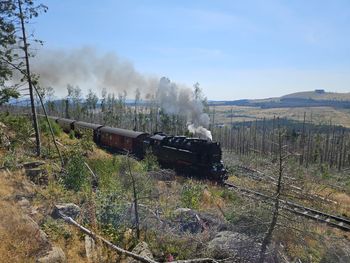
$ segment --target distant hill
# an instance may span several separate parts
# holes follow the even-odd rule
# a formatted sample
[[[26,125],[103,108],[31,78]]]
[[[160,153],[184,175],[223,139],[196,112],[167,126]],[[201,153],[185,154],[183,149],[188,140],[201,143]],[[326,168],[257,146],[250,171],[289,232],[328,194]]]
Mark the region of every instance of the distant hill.
[[[350,93],[341,93],[327,92],[321,89],[319,90],[300,92],[290,94],[279,97],[262,99],[250,100],[246,99],[230,101],[211,101],[210,104],[213,105],[225,105],[248,106],[266,108],[272,108],[295,107],[316,107],[327,106],[337,108],[350,108]]]
[[[314,90],[316,91],[311,91],[299,92],[286,95],[281,97],[281,99],[304,99],[323,100],[333,100],[346,101],[350,101],[350,92],[348,93],[342,93],[326,92],[323,90]]]

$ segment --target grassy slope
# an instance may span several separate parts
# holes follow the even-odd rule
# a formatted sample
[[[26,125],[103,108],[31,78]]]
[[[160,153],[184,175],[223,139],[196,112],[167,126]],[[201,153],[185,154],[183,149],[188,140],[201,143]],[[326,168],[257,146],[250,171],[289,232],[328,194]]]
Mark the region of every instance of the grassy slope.
[[[280,98],[294,98],[305,99],[324,100],[338,100],[342,101],[346,100],[350,100],[350,93],[337,93],[333,92],[317,93],[314,91],[306,91],[304,92],[299,92],[286,95],[285,95]]]
[[[24,219],[24,213],[14,201],[12,201],[10,197],[14,195],[16,191],[14,185],[17,180],[19,184],[22,178],[19,174],[11,175],[4,170],[0,172],[0,194],[1,198],[0,203],[0,236],[1,240],[0,253],[1,262],[35,262],[35,256],[40,250],[41,243],[34,238],[35,234],[35,229],[33,229],[31,225],[27,224]]]
[[[231,119],[230,115],[231,113],[231,108],[234,116],[232,120],[234,122],[248,121],[258,119],[263,119],[264,117],[271,120],[274,116],[278,117],[285,118],[302,121],[305,112],[308,121],[312,118],[313,123],[318,124],[320,123],[325,124],[329,124],[330,120],[333,124],[342,125],[350,128],[350,110],[340,109],[336,109],[329,107],[313,107],[309,108],[305,107],[295,108],[282,108],[262,109],[258,107],[225,106],[215,106],[216,116],[216,123],[230,123]]]
[[[182,192],[184,185],[190,186],[200,194],[196,196],[189,192],[187,200],[193,208],[203,211],[210,211],[222,218],[221,210],[224,211],[226,220],[235,223],[246,218],[250,219],[255,216],[261,220],[260,215],[263,211],[256,201],[243,200],[235,195],[224,191],[220,187],[200,182],[192,182],[179,177],[176,182],[169,184],[162,182],[156,183],[160,196],[155,205],[164,211],[164,217],[179,207],[187,207],[183,199]],[[19,256],[18,262],[28,262],[21,259],[26,258],[30,259],[29,254],[36,254],[37,244],[31,243],[31,230],[26,229],[22,230],[18,228],[22,212],[13,201],[5,201],[1,199],[0,206],[0,235],[5,237],[5,245],[0,248],[0,258]],[[72,228],[62,223],[46,220],[43,226],[51,241],[63,248],[70,262],[84,262],[84,248],[81,236]],[[31,192],[38,192],[32,204],[40,209],[38,211],[49,211],[53,204],[60,202],[73,202],[78,204],[85,198],[83,193],[76,193],[66,190],[51,177],[47,187],[36,187],[27,190]],[[304,252],[307,257],[309,248],[316,249],[311,254],[317,254],[321,257],[323,252],[317,239],[308,238],[307,247],[298,247],[298,234],[294,233],[288,228],[288,239],[282,230],[276,232],[276,238],[284,244],[291,255],[300,258]],[[119,185],[120,176],[114,178],[109,169],[103,170],[109,165],[112,169],[113,155],[95,147],[93,153],[88,156],[89,161],[95,164],[94,169],[104,181],[104,187],[109,188],[110,182],[115,182]],[[165,253],[170,251],[180,253],[183,258],[193,255],[196,251],[190,246],[194,244],[193,240],[189,243],[184,239],[174,240],[170,236],[166,241],[156,238],[147,240],[154,251]],[[23,192],[23,183],[28,181],[20,172],[15,172],[16,176],[12,177],[1,175],[0,179],[0,196],[12,196]],[[319,234],[328,237],[330,232],[328,227],[311,224],[308,220],[301,219],[297,226],[302,227],[310,226],[309,230],[317,230]],[[253,182],[246,178],[238,178],[232,172],[231,179],[248,187],[260,187],[261,183]],[[68,138],[67,134],[61,134],[60,141],[68,147],[77,141]],[[257,228],[262,224],[254,221],[249,230]],[[348,200],[348,196],[341,195],[338,200]],[[8,253],[8,247],[15,243],[15,248]],[[116,162],[121,162],[118,156]],[[155,204],[148,203],[150,207]],[[202,241],[207,241],[205,236]],[[108,240],[113,236],[107,236]],[[46,160],[52,164],[53,161]],[[272,186],[266,184],[267,188]]]

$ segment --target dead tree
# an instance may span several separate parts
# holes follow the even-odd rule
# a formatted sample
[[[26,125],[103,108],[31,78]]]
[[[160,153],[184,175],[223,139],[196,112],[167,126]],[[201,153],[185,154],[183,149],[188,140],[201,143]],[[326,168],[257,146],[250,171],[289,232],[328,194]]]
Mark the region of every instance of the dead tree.
[[[41,153],[41,145],[40,138],[39,129],[36,111],[35,105],[33,88],[31,74],[29,60],[29,56],[27,39],[24,22],[24,15],[22,11],[22,5],[21,0],[18,0],[19,16],[21,26],[23,45],[23,49],[25,57],[26,74],[26,78],[28,82],[29,90],[31,105],[32,114],[34,130],[35,130],[36,144],[36,152],[39,157]]]
[[[136,180],[133,173],[132,172],[131,167],[129,154],[127,157],[127,162],[129,174],[131,181],[132,185],[133,197],[133,203],[135,215],[136,234],[138,241],[140,238],[140,226],[139,222],[138,203],[138,193],[136,187]]]
[[[282,189],[283,166],[284,159],[288,156],[283,153],[285,146],[281,144],[283,144],[283,138],[282,131],[279,127],[278,130],[278,162],[279,160],[278,169],[278,178],[276,191],[274,203],[274,208],[271,222],[267,232],[263,240],[260,252],[259,259],[259,263],[263,263],[265,260],[266,255],[266,251],[272,239],[273,233],[277,224],[278,216],[279,216],[280,204],[280,197]]]

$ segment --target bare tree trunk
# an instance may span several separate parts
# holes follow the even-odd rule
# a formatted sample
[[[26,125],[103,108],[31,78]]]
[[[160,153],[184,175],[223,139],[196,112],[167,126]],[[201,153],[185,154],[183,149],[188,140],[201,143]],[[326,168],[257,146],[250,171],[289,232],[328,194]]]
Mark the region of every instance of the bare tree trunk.
[[[340,141],[339,157],[338,164],[338,171],[340,171],[342,167],[343,154],[344,134],[344,130],[343,128],[342,133]]]
[[[271,135],[271,146],[270,150],[271,152],[271,156],[275,157],[274,156],[274,152],[275,146],[274,144],[275,144],[274,138],[275,140],[274,136],[275,138],[274,134],[275,136],[275,119],[276,119],[274,115],[273,122],[273,123]]]
[[[133,174],[132,174],[130,162],[129,157],[130,159],[129,154],[127,157],[129,173],[132,181],[133,195],[133,199],[135,215],[136,233],[137,238],[139,241],[140,237],[140,232],[139,221],[138,204],[138,199],[136,186],[136,182]]]
[[[303,124],[302,128],[302,132],[301,136],[300,145],[302,152],[300,156],[299,164],[302,165],[303,165],[305,152],[305,128],[306,116],[306,112],[304,112]]]
[[[39,98],[44,114],[49,127],[50,133],[52,137],[53,142],[60,158],[62,167],[64,166],[64,161],[60,151],[57,144],[54,133],[52,129],[52,127],[47,114],[46,109],[41,96],[38,91],[36,87],[34,86],[36,92]]]
[[[272,239],[273,232],[276,226],[279,213],[280,203],[279,197],[280,197],[282,185],[283,167],[283,163],[284,157],[282,151],[283,151],[282,140],[282,133],[280,129],[279,128],[278,135],[278,140],[279,162],[279,174],[276,192],[274,210],[271,222],[268,230],[266,234],[262,243],[261,250],[260,249],[259,263],[263,263],[265,261],[266,253],[267,248],[270,243]]]
[[[20,16],[21,27],[23,40],[23,50],[25,54],[26,72],[26,76],[28,83],[31,103],[31,107],[33,120],[33,124],[35,132],[36,142],[36,150],[37,156],[41,156],[41,145],[39,129],[35,105],[33,89],[31,77],[29,60],[28,47],[27,40],[24,23],[24,16],[23,16],[21,0],[18,0],[18,4],[19,8]]]
[[[265,141],[266,131],[265,122],[265,118],[264,116],[263,123],[263,130],[262,145],[262,154],[265,154]]]
[[[306,160],[306,167],[310,166],[309,165],[310,155],[311,139],[311,132],[309,128],[308,135],[308,141],[307,145]]]

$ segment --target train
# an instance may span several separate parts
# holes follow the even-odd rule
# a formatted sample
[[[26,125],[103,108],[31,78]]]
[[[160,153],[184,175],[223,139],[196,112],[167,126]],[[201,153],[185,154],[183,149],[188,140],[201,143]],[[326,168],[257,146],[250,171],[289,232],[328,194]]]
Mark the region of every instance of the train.
[[[223,164],[221,148],[219,143],[197,138],[189,138],[185,136],[170,136],[161,132],[157,132],[153,134],[137,131],[111,127],[103,125],[63,118],[49,116],[50,119],[58,124],[64,132],[69,133],[73,131],[78,137],[87,134],[91,135],[94,142],[99,146],[114,152],[131,154],[139,159],[143,159],[148,152],[152,153],[157,159],[161,167],[174,169],[177,173],[210,180],[222,183],[227,179],[227,171]],[[39,117],[44,117],[44,115],[39,115]]]

